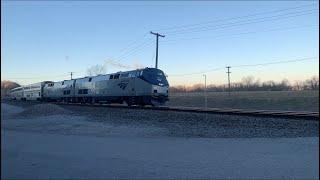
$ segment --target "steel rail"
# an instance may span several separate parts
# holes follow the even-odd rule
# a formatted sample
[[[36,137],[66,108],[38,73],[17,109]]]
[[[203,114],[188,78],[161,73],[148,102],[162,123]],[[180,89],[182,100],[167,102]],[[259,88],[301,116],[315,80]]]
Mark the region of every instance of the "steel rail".
[[[222,108],[206,108],[208,109],[196,107],[174,106],[158,106],[154,107],[150,106],[129,106],[122,104],[103,104],[97,103],[93,104],[85,103],[71,103],[55,102],[51,102],[59,105],[63,105],[86,106],[97,107],[120,108],[134,109],[155,110],[165,111],[188,112],[196,113],[211,114],[218,114],[233,115],[246,116],[269,117],[282,118],[299,119],[303,119],[314,120],[319,121],[319,112],[299,111],[290,111],[268,110],[245,109]],[[47,103],[45,102],[35,102],[31,102],[31,104],[36,103]],[[3,99],[1,102],[5,102]]]
[[[121,104],[96,104],[82,103],[84,104],[78,103],[65,103],[55,102],[55,104],[64,105],[88,106],[97,107],[120,108],[136,109],[153,110],[167,111],[186,112],[214,114],[238,115],[249,116],[258,116],[271,117],[286,118],[300,119],[319,120],[319,112],[297,111],[289,111],[267,110],[262,110],[242,109],[220,108],[207,108],[207,109],[195,107],[173,106],[158,106],[154,107],[150,106],[128,106]]]

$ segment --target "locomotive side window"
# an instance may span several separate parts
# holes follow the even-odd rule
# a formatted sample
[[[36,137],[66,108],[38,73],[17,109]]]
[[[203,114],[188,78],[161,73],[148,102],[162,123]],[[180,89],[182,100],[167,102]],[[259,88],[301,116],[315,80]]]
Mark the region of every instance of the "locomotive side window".
[[[123,73],[125,74],[121,74],[121,78],[129,77],[129,73]]]
[[[78,94],[88,94],[88,89],[80,89],[78,92]]]
[[[119,79],[120,74],[116,74],[115,76],[114,74],[114,79]]]
[[[129,73],[129,77],[136,77],[136,71],[131,72]]]
[[[70,90],[66,90],[62,93],[65,95],[66,95],[70,94]]]
[[[63,80],[62,85],[64,85],[64,81]]]
[[[89,82],[93,81],[92,80],[92,78],[89,78]]]
[[[109,79],[113,79],[113,74],[112,76],[111,74]]]

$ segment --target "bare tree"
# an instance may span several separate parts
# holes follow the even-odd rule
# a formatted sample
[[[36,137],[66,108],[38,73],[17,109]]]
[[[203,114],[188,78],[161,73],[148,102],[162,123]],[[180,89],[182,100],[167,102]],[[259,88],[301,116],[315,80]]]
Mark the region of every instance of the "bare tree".
[[[232,83],[232,89],[235,91],[277,91],[298,90],[319,90],[319,78],[318,76],[314,76],[304,81],[296,81],[292,84],[286,79],[284,79],[280,82],[276,82],[271,80],[262,82],[261,83],[259,79],[256,80],[253,76],[250,76],[242,78],[241,82],[236,82]],[[175,91],[176,92],[185,92],[183,91],[192,92],[199,92],[203,90],[203,84],[195,84],[187,87],[183,86],[177,86],[173,88],[171,92]],[[213,91],[222,92],[227,90],[228,86],[227,84],[219,85],[209,84],[208,83],[207,88],[209,91]]]
[[[248,89],[254,84],[254,77],[252,76],[246,76],[248,77],[243,77],[242,80],[243,85]]]
[[[314,90],[318,90],[319,88],[319,78],[318,76],[314,76],[309,79],[305,81],[305,88],[307,89]]]
[[[5,81],[1,81],[1,96],[2,98],[8,95],[10,90],[12,89],[20,86],[18,83],[10,81],[4,80]]]
[[[311,89],[314,90],[320,89],[319,88],[319,77],[318,76],[314,76],[310,79],[311,83]]]
[[[278,87],[282,90],[289,90],[290,88],[290,84],[288,80],[287,79],[283,79],[280,84],[280,87]]]
[[[292,88],[294,89],[292,90],[297,90],[298,91],[303,90],[303,82],[301,81],[295,81]]]

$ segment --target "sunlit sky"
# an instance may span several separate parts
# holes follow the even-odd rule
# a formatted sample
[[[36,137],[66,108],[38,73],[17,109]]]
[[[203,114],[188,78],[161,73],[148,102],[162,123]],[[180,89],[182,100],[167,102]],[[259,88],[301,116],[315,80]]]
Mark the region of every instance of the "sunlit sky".
[[[284,77],[290,81],[307,79],[319,73],[319,36],[319,17],[318,1],[266,1],[262,2],[252,1],[205,1],[199,2],[193,1],[177,2],[160,1],[152,2],[142,1],[138,2],[78,1],[35,2],[29,1],[1,1],[1,80],[12,80],[24,85],[45,80],[57,81],[71,78],[68,72],[74,72],[74,77],[85,77],[87,68],[99,64],[105,64],[107,74],[127,69],[103,62],[110,59],[126,66],[133,66],[154,67],[155,61],[155,36],[150,34],[151,30],[166,35],[159,39],[159,68],[166,72],[170,85],[189,85],[203,82],[203,74],[207,75],[207,84],[222,84],[227,82],[226,66],[231,66],[231,82],[240,81],[242,77],[253,76],[262,81],[268,80],[281,81]],[[289,63],[247,67],[232,67],[245,64],[256,64],[299,59],[313,57],[313,59]],[[209,72],[218,68],[222,69]]]

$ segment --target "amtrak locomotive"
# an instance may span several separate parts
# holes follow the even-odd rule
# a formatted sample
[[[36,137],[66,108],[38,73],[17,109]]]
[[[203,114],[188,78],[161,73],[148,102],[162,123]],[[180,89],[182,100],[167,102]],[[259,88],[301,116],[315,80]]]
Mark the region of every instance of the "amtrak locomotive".
[[[26,100],[56,101],[63,102],[97,103],[121,103],[125,102],[129,105],[162,105],[169,100],[168,95],[169,84],[164,73],[160,69],[152,68],[145,68],[136,70],[123,72],[119,72],[111,74],[93,76],[69,80],[66,80],[57,82],[47,81],[17,88],[11,90],[11,96],[13,99]]]

